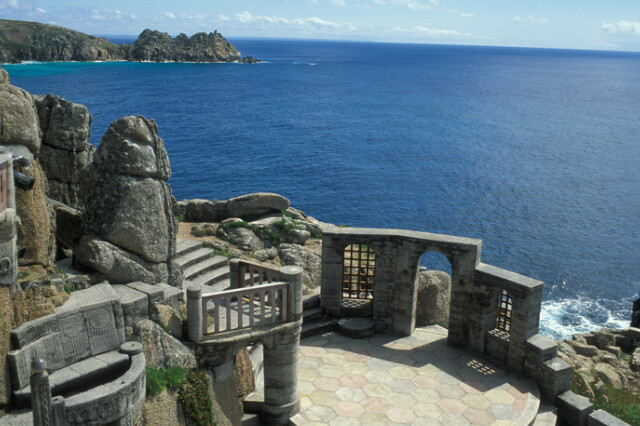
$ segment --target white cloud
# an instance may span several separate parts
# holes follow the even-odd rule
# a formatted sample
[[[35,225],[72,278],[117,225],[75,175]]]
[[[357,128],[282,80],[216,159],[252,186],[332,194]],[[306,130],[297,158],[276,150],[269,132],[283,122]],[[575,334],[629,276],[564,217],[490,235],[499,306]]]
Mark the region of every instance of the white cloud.
[[[123,16],[121,11],[117,10],[113,10],[105,9],[101,10],[93,9],[91,12],[90,17],[92,20],[101,21],[108,21],[121,20]]]
[[[542,24],[548,22],[548,18],[538,18],[532,15],[527,15],[526,17],[516,16],[512,19],[512,21],[517,22],[526,22]]]
[[[18,9],[19,6],[17,0],[0,0],[0,10],[9,9]]]
[[[218,14],[218,20],[225,22],[227,22],[231,20],[232,19],[228,16],[220,14],[219,16]]]
[[[412,10],[431,10],[435,6],[439,6],[439,0],[429,0],[428,3],[423,2],[414,0],[372,0],[374,4],[381,5],[389,5],[406,7]]]
[[[602,31],[614,34],[621,34],[640,35],[640,22],[620,21],[616,23],[603,23],[601,29]]]
[[[430,28],[422,26],[416,26],[413,28],[414,32],[429,36],[436,37],[472,37],[472,34],[468,33],[463,33],[453,30],[448,29],[444,29]]]
[[[474,17],[474,14],[466,12],[462,12],[461,14],[460,12],[460,16],[466,18],[470,18]]]
[[[169,12],[165,12],[163,15],[167,18],[173,20],[177,19],[176,18],[176,17],[173,13]]]
[[[346,5],[345,0],[330,0],[330,3],[336,5],[344,7],[346,7]]]
[[[35,9],[35,11],[42,14],[46,14],[46,10],[42,8],[39,8],[39,7]]]

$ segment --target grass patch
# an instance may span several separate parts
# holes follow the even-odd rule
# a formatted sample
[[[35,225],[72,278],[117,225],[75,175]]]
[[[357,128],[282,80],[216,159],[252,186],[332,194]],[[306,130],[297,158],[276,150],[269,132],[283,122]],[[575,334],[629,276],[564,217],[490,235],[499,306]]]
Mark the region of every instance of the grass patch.
[[[628,392],[622,390],[616,389],[605,383],[605,391],[604,392],[593,386],[589,387],[580,374],[573,370],[572,373],[571,390],[575,393],[587,397],[594,405],[594,411],[601,409],[634,426],[640,426],[640,398]]]
[[[233,228],[237,228],[241,227],[253,230],[253,229],[252,225],[247,222],[240,220],[238,221],[227,223],[222,225],[224,229]]]
[[[321,239],[323,238],[323,234],[321,233],[317,233],[313,235],[313,238],[317,239]]]
[[[191,233],[193,235],[197,237],[213,236],[215,235],[215,231],[211,228],[206,228],[202,230],[200,229],[192,228]]]
[[[214,248],[212,244],[205,242],[204,241],[203,246],[212,250],[212,255],[215,256],[217,255],[227,257],[228,259],[232,259],[233,255],[226,249],[220,249]]]
[[[630,362],[632,358],[632,355],[623,351],[620,354],[620,360],[621,360],[625,362]]]
[[[174,366],[167,369],[146,368],[146,387],[147,395],[152,396],[158,395],[160,393],[166,388],[175,389],[179,389],[186,381],[185,371],[182,367]]]
[[[212,405],[208,383],[208,379],[204,370],[195,369],[191,369],[186,372],[186,381],[182,386],[179,392],[179,397],[184,409],[185,415],[196,425],[203,426],[216,425],[213,414]]]
[[[178,222],[183,222],[184,218],[181,216],[176,215],[175,218]]]

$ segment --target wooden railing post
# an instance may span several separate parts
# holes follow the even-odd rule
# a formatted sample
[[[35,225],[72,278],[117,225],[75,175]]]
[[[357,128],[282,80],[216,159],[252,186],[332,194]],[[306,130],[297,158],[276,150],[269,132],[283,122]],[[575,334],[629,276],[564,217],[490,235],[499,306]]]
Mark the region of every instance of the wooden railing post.
[[[229,261],[230,275],[229,273],[230,284],[230,288],[237,288],[241,287],[240,282],[240,277],[244,278],[244,273],[241,273],[240,269],[241,261],[238,259],[232,259]]]

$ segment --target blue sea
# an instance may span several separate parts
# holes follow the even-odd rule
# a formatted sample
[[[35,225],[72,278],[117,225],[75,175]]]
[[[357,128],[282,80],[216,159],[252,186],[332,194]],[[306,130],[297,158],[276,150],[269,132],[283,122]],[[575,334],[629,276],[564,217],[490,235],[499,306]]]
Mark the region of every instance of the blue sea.
[[[545,281],[541,331],[554,339],[598,327],[624,327],[629,325],[632,303],[640,288],[640,53],[511,48],[252,39],[231,39],[241,52],[265,60],[262,64],[42,63],[5,66],[14,84],[34,93],[51,93],[87,106],[93,115],[92,140],[97,145],[111,121],[125,115],[143,115],[156,120],[170,156],[173,172],[170,182],[175,198],[227,198],[255,191],[277,192],[289,198],[293,206],[322,221],[353,226],[411,229],[483,239],[482,261]],[[444,264],[442,255],[425,255],[423,264],[437,269]]]

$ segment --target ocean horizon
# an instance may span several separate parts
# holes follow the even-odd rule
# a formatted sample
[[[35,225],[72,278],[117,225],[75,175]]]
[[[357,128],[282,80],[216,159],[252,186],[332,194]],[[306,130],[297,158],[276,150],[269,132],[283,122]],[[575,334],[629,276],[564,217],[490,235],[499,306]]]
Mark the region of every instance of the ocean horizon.
[[[123,115],[141,115],[155,119],[169,154],[173,172],[170,184],[176,198],[224,199],[251,192],[277,192],[291,199],[291,205],[324,222],[362,227],[407,229],[483,239],[482,261],[545,282],[540,332],[557,339],[601,327],[628,327],[632,303],[640,288],[640,170],[640,117],[640,53],[609,51],[277,39],[229,38],[242,54],[266,61],[259,64],[138,63],[134,62],[6,64],[12,83],[35,94],[51,93],[87,106],[93,117],[91,142],[97,145],[110,123]],[[423,255],[422,263],[429,268],[451,270],[443,255]]]

